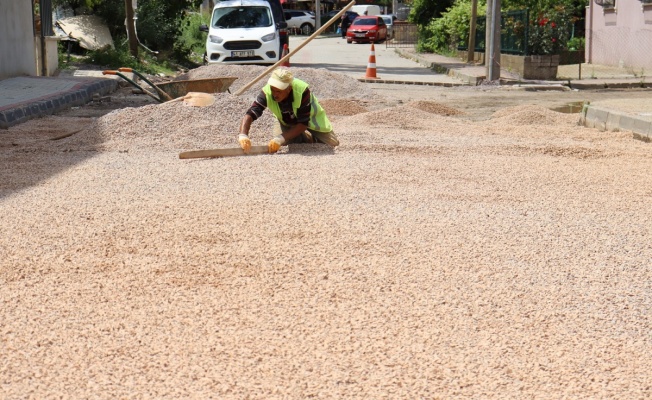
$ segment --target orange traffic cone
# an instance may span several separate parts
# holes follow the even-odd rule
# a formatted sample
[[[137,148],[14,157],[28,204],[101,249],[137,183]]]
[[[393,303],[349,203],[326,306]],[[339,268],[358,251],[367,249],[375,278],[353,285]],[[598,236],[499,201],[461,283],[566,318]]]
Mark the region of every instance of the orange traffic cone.
[[[281,57],[282,58],[286,56],[289,52],[288,45],[286,44],[284,44],[283,51]],[[281,63],[280,66],[289,67],[290,67],[290,62],[289,57],[288,59]]]
[[[371,51],[366,71],[365,79],[380,79],[380,78],[376,76],[376,65],[375,50],[374,43],[371,43]]]

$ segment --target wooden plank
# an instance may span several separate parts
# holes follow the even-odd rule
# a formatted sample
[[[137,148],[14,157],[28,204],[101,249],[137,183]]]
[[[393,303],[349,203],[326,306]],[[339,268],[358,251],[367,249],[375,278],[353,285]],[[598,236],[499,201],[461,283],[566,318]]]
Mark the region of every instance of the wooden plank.
[[[220,149],[202,150],[183,152],[179,154],[179,159],[207,158],[226,157],[237,156],[241,156],[246,155],[242,149],[239,147],[237,148],[228,148]],[[267,154],[269,153],[267,145],[262,145],[258,146],[252,146],[250,151],[248,155],[254,155]]]

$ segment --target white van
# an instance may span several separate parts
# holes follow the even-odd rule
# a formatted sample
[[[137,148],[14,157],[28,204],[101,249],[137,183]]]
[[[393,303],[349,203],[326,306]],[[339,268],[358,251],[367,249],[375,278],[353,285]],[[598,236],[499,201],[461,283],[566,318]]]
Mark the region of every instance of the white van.
[[[288,24],[284,21],[275,21],[274,14],[269,1],[263,0],[227,0],[216,3],[211,17],[210,26],[203,25],[200,30],[208,32],[205,58],[208,63],[255,64],[272,64],[280,60],[282,48],[281,30],[285,31]]]
[[[380,15],[381,13],[380,7],[377,5],[355,5],[350,8],[350,11],[356,12],[358,15],[363,16],[363,15],[374,16]],[[366,15],[365,13],[366,10]]]

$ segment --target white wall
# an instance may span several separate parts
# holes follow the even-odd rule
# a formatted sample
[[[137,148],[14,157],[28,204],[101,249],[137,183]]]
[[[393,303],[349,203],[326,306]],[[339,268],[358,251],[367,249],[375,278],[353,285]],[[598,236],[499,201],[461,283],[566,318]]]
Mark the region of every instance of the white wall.
[[[0,0],[0,79],[16,76],[25,75],[37,75],[34,47],[34,39],[32,7],[31,1],[25,0]]]
[[[631,69],[639,73],[643,71],[648,74],[652,67],[652,4],[646,5],[637,0],[616,0],[616,8],[604,8],[593,3],[587,8],[586,29],[586,47],[585,52],[587,61],[596,64],[618,66]]]

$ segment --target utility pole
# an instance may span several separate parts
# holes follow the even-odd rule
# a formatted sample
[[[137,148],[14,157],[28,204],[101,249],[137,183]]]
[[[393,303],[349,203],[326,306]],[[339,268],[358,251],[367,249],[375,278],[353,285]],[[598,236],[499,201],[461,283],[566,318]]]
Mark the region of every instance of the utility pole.
[[[501,16],[500,14],[501,0],[488,0],[487,5],[487,19],[485,52],[486,78],[489,81],[495,81],[500,79],[500,51],[500,34]]]
[[[136,35],[134,15],[134,9],[133,5],[132,0],[125,0],[126,20],[126,25],[129,43],[130,52],[133,57],[138,57],[138,41]]]
[[[475,56],[474,58],[475,44],[476,29],[477,9],[477,0],[472,0],[472,4],[470,25],[470,29],[468,45],[468,49],[467,62],[471,63],[474,62]]]

